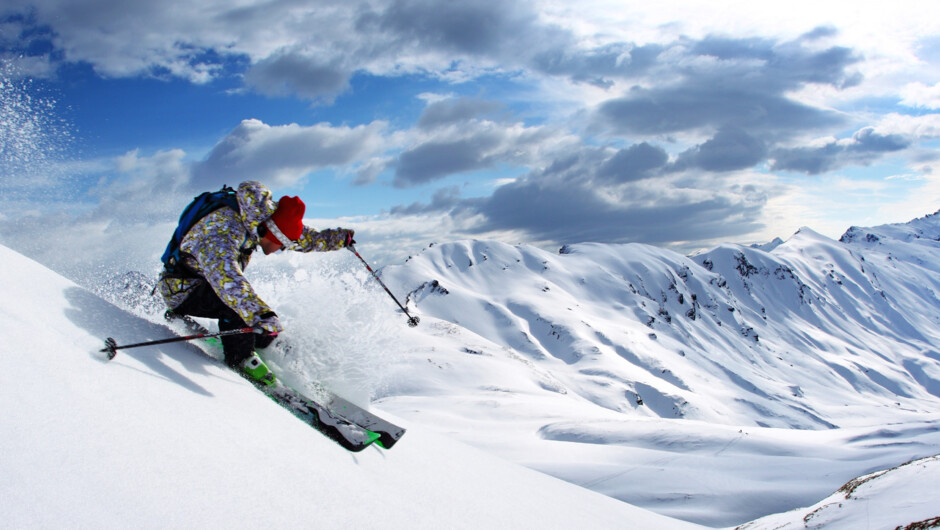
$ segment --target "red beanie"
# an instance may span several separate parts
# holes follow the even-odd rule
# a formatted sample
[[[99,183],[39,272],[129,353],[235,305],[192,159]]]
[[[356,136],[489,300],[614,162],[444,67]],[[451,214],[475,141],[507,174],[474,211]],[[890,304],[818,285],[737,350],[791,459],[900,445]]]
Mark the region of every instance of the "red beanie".
[[[269,231],[269,235],[283,245],[288,242],[285,240],[296,241],[302,235],[303,227],[302,221],[305,210],[305,206],[302,200],[297,197],[282,196],[278,203],[278,207],[272,216],[266,224]]]

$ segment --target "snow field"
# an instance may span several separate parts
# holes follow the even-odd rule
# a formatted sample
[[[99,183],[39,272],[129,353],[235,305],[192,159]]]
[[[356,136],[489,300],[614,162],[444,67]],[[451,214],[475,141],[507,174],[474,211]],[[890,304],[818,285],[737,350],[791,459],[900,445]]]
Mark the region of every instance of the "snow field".
[[[1,472],[0,509],[11,527],[105,526],[279,526],[370,527],[348,513],[365,513],[396,526],[659,528],[797,525],[807,517],[821,528],[897,527],[935,515],[940,471],[930,457],[940,453],[940,287],[937,215],[903,225],[851,230],[837,243],[805,229],[784,243],[762,249],[725,245],[691,258],[642,245],[571,245],[561,254],[485,241],[447,243],[427,250],[404,265],[381,271],[391,288],[423,321],[412,330],[379,286],[344,253],[274,256],[253,263],[248,275],[288,326],[283,343],[264,354],[282,377],[300,388],[322,382],[361,404],[369,403],[410,430],[395,450],[351,455],[302,424],[207,356],[219,353],[196,343],[122,351],[108,364],[96,352],[108,335],[125,344],[171,336],[149,291],[147,275],[97,288],[122,310],[18,254],[0,247],[9,288],[0,302],[6,344],[0,393],[4,406]],[[847,498],[835,490],[858,476],[889,469]]]
[[[0,422],[4,434],[0,439],[0,511],[6,528],[242,528],[261,527],[380,528],[497,528],[570,528],[585,524],[593,528],[621,528],[626,520],[637,527],[694,528],[513,464],[415,426],[392,451],[371,450],[350,454],[290,415],[237,376],[188,343],[120,351],[114,360],[106,363],[98,352],[104,336],[113,335],[119,344],[168,337],[170,330],[124,312],[24,257],[0,247],[10,288],[0,303],[5,339],[0,387]]]

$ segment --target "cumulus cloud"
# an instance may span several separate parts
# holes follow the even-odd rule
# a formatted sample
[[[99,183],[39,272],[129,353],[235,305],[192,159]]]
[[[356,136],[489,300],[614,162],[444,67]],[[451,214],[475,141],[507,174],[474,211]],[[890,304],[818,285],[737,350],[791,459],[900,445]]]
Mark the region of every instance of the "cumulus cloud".
[[[428,204],[415,202],[407,206],[397,206],[392,208],[389,213],[393,216],[408,216],[423,215],[431,213],[435,213],[450,212],[462,205],[461,195],[458,187],[450,187],[437,190]]]
[[[920,82],[915,82],[907,85],[900,91],[901,99],[900,104],[910,107],[923,108],[934,110],[940,109],[940,83],[930,86]]]
[[[478,61],[486,69],[502,61],[511,68],[523,67],[527,56],[517,53],[541,42],[575,41],[570,33],[541,23],[536,9],[528,3],[487,0],[479,2],[432,2],[425,0],[400,0],[349,3],[337,0],[310,2],[240,3],[212,0],[197,2],[170,0],[158,4],[139,0],[103,0],[92,5],[60,0],[12,0],[4,6],[28,31],[17,31],[17,35],[34,35],[45,27],[44,47],[54,49],[58,61],[85,62],[102,74],[115,77],[144,75],[173,76],[201,83],[220,76],[244,73],[247,86],[266,94],[287,94],[329,101],[345,89],[356,71],[386,76],[417,72],[441,76],[460,59]]]
[[[405,187],[428,183],[452,174],[491,168],[501,153],[495,149],[501,147],[503,138],[502,131],[491,129],[448,141],[429,141],[405,151],[399,156],[395,180],[396,186]]]
[[[868,165],[885,155],[906,149],[918,140],[935,138],[940,130],[935,127],[939,123],[937,117],[918,118],[906,117],[911,119],[890,119],[876,127],[865,127],[857,131],[851,138],[840,140],[833,140],[818,146],[783,148],[777,149],[772,153],[773,161],[771,169],[777,171],[796,171],[812,175],[816,175],[851,165],[863,166]]]
[[[820,27],[794,39],[662,36],[632,42],[602,30],[584,37],[584,27],[544,15],[537,3],[496,1],[446,2],[428,0],[300,1],[267,2],[102,0],[93,4],[62,0],[10,0],[5,27],[0,27],[0,53],[28,49],[37,72],[65,62],[85,62],[103,76],[172,76],[200,83],[223,77],[243,80],[245,87],[259,93],[330,102],[350,89],[357,75],[418,77],[466,81],[486,76],[551,88],[545,92],[589,94],[599,104],[517,119],[483,90],[481,97],[434,99],[412,127],[390,132],[385,121],[358,125],[270,125],[248,118],[221,139],[203,160],[187,164],[181,151],[168,148],[148,158],[135,153],[122,157],[112,178],[93,190],[102,205],[133,219],[136,212],[121,212],[123,193],[152,193],[156,182],[172,183],[172,190],[208,189],[250,178],[280,186],[295,185],[308,173],[330,167],[353,175],[355,185],[382,185],[381,175],[392,172],[391,185],[401,189],[442,186],[429,200],[391,209],[397,218],[458,212],[475,222],[473,230],[522,232],[538,240],[641,241],[660,244],[734,236],[758,228],[768,192],[760,178],[742,182],[748,169],[769,160],[773,169],[816,174],[854,164],[869,164],[936,135],[940,126],[932,116],[896,116],[864,128],[848,114],[799,98],[802,90],[841,91],[859,86],[859,53],[826,43],[838,35],[833,27]],[[489,197],[462,198],[454,177],[508,167],[526,175],[499,187]],[[911,82],[901,95],[903,105],[935,110],[936,86]],[[854,129],[855,136],[807,145],[806,140]],[[122,188],[119,177],[136,181]]]
[[[227,37],[214,32],[218,27],[206,22],[205,16],[213,7],[177,0],[156,4],[148,2],[109,0],[89,4],[49,0],[13,0],[5,4],[6,11],[24,20],[29,29],[23,35],[32,35],[37,30],[48,32],[32,48],[44,48],[57,59],[90,64],[96,71],[108,76],[149,75],[171,75],[199,83],[208,81],[222,70],[218,54],[210,52],[215,49],[224,52]]]
[[[599,165],[598,177],[605,181],[620,182],[626,182],[643,179],[653,175],[654,171],[665,166],[669,158],[665,150],[660,147],[644,142],[619,150],[616,154]]]
[[[193,168],[197,187],[212,187],[227,182],[255,179],[282,186],[295,184],[309,172],[327,167],[354,164],[365,161],[382,149],[382,135],[386,128],[384,121],[354,127],[344,126],[333,126],[323,123],[310,126],[291,125],[272,126],[255,119],[248,119],[243,121],[214,147],[207,157]]]
[[[588,49],[581,49],[565,39],[560,41],[556,39],[546,48],[537,48],[537,52],[533,54],[530,64],[535,71],[554,76],[567,77],[576,82],[581,82],[604,88],[612,88],[615,79],[632,79],[643,78],[652,74],[661,64],[661,54],[669,49],[665,45],[656,44],[636,45],[632,43],[611,43]]]
[[[784,135],[842,123],[843,119],[834,112],[810,106],[789,98],[789,92],[811,83],[843,88],[861,81],[849,68],[859,60],[849,49],[838,47],[819,50],[802,46],[799,42],[778,43],[763,39],[708,38],[698,42],[677,42],[669,55],[673,81],[648,87],[634,86],[623,95],[606,101],[599,106],[594,117],[595,126],[622,135],[659,135],[706,129],[738,129],[753,135]]]
[[[248,85],[262,93],[276,95],[295,95],[308,99],[320,99],[330,102],[348,87],[348,82],[353,72],[343,64],[341,57],[323,58],[306,54],[303,50],[282,49],[252,65],[245,74],[245,80]]]
[[[496,102],[473,98],[447,98],[432,102],[426,108],[416,124],[419,128],[428,130],[449,125],[468,121],[475,118],[486,115],[502,108],[500,104]]]
[[[481,0],[473,2],[435,2],[431,0],[396,0],[383,7],[365,14],[359,18],[359,29],[391,34],[399,42],[470,54],[495,54],[510,41],[515,41],[537,27],[537,13],[524,2],[504,2],[500,0]]]
[[[502,164],[525,166],[537,164],[543,154],[572,141],[572,137],[547,126],[530,126],[510,121],[494,121],[478,117],[499,108],[491,102],[462,98],[431,103],[419,119],[414,141],[398,157],[395,169],[394,186],[404,188],[426,184],[454,174],[490,169]]]
[[[353,179],[352,184],[356,186],[367,186],[375,183],[378,178],[385,170],[394,165],[394,159],[391,157],[374,157],[357,166],[359,167],[355,171],[355,175]]]
[[[692,241],[699,242],[737,236],[762,228],[760,213],[768,197],[756,188],[726,185],[713,178],[709,185],[682,186],[677,180],[668,184],[663,180],[616,187],[583,185],[542,173],[498,188],[492,196],[475,205],[477,211],[485,215],[486,221],[480,228],[487,230],[520,229],[536,240],[560,242],[595,241],[613,243],[638,242],[669,246]]]
[[[909,115],[894,113],[888,113],[882,117],[874,127],[874,132],[883,135],[894,135],[906,138],[912,142],[930,140],[940,137],[940,114]]]
[[[463,226],[466,232],[475,234],[512,233],[529,241],[560,243],[579,241],[593,241],[613,243],[636,242],[672,246],[736,236],[762,228],[761,214],[770,192],[758,183],[748,184],[749,177],[730,174],[726,177],[679,171],[662,148],[641,142],[619,150],[603,147],[567,146],[543,169],[534,170],[524,177],[499,186],[491,196],[462,199],[455,188],[442,189],[427,203],[417,203],[392,209],[392,216],[447,214],[474,221]]]
[[[738,128],[728,127],[720,130],[709,140],[681,154],[675,165],[676,169],[697,168],[707,171],[728,171],[744,169],[752,167],[765,159],[768,151],[764,141],[749,134]]]
[[[780,93],[802,82],[817,82],[848,86],[855,79],[839,69],[851,60],[843,47],[809,53],[798,44],[812,39],[778,45],[770,40],[706,39],[698,42],[685,39],[669,44],[585,39],[568,27],[551,22],[537,3],[488,0],[473,2],[440,2],[432,0],[378,0],[354,3],[331,0],[317,2],[233,3],[220,0],[154,2],[106,0],[87,5],[63,0],[14,0],[7,8],[26,30],[18,35],[39,35],[46,55],[60,61],[85,62],[106,76],[167,75],[203,83],[218,77],[244,74],[245,85],[264,94],[291,95],[328,102],[347,89],[351,78],[360,72],[376,75],[418,74],[447,77],[460,70],[464,78],[484,74],[524,71],[604,87],[675,76],[674,68],[692,69],[709,57],[722,65],[717,74],[739,73],[754,63],[764,62],[757,80]],[[684,92],[677,87],[676,98]]]

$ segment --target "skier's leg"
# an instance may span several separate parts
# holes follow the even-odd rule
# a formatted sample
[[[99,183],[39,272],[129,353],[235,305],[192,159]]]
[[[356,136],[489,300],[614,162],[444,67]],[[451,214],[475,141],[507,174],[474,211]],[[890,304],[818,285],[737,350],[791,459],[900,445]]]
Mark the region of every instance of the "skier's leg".
[[[223,303],[207,282],[203,281],[193,289],[190,295],[173,312],[180,315],[188,315],[198,317],[217,319],[220,331],[226,331],[249,327],[235,311]],[[253,354],[256,343],[256,333],[229,335],[221,337],[226,364],[232,367],[238,366]],[[266,347],[274,337],[260,336]]]

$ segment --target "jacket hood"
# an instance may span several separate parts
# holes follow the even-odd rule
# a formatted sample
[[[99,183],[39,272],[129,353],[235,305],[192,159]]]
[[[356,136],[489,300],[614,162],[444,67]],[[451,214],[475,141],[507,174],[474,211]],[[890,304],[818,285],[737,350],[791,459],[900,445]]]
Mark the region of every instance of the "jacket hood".
[[[257,230],[260,225],[271,217],[277,208],[277,204],[274,200],[272,191],[264,185],[256,181],[247,181],[240,184],[236,192],[236,196],[240,207],[240,215],[242,223],[253,237],[257,238]]]

